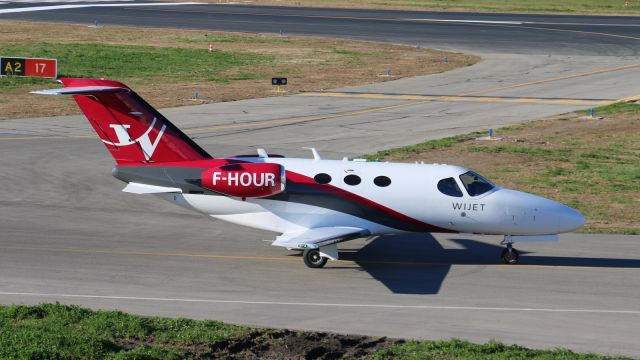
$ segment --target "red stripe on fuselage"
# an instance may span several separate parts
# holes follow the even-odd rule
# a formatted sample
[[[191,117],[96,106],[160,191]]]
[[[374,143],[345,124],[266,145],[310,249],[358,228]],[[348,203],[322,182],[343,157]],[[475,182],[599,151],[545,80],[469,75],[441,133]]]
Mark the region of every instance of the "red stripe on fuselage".
[[[286,175],[287,183],[292,182],[303,184],[311,188],[328,193],[333,196],[340,197],[367,207],[375,209],[384,213],[394,218],[413,225],[421,229],[426,232],[454,232],[454,231],[429,224],[413,218],[366,198],[329,184],[317,184],[314,179],[304,175],[287,170],[286,171]]]
[[[455,231],[426,223],[401,213],[369,199],[335,186],[328,184],[319,184],[312,178],[302,174],[287,170],[285,165],[287,184],[291,183],[305,186],[309,188],[326,194],[332,196],[342,198],[357,204],[383,213],[397,220],[411,225],[411,229],[416,229],[415,231],[451,233]],[[173,167],[194,168],[202,170],[234,163],[239,163],[248,162],[238,159],[208,159],[206,160],[180,161],[178,162],[154,162],[146,163],[142,168],[151,166],[158,167]],[[129,166],[140,167],[140,163],[131,163]],[[119,166],[127,166],[127,164],[119,164]],[[365,220],[373,221],[370,218]]]

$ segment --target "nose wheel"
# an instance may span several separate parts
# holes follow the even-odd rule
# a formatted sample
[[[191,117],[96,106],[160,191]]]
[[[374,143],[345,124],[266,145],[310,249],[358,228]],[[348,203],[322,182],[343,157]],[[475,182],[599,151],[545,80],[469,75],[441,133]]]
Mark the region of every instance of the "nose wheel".
[[[511,264],[509,265],[517,264],[519,259],[519,254],[517,250],[513,248],[511,243],[507,243],[507,247],[502,251],[501,257],[505,264]]]
[[[325,266],[328,260],[328,258],[321,256],[319,249],[308,249],[303,252],[303,257],[305,265],[311,268],[321,268]]]

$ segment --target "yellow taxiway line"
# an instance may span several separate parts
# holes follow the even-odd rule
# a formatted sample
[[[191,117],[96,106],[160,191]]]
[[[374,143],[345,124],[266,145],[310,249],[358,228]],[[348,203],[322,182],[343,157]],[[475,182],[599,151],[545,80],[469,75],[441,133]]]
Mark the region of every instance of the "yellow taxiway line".
[[[207,127],[190,128],[185,130],[185,133],[190,134],[240,128],[286,125],[307,122],[323,120],[327,120],[344,117],[354,116],[386,110],[389,110],[432,101],[433,100],[424,100],[415,102],[384,106],[374,107],[359,110],[337,113],[322,115],[318,115],[267,120],[237,124],[222,125],[218,125]]]
[[[569,79],[588,76],[617,71],[640,67],[640,63],[634,63],[636,64],[631,64],[607,68],[595,69],[591,71],[571,74],[554,77],[533,81],[488,88],[476,91],[468,92],[457,95],[459,96],[465,96],[485,94],[491,92],[510,89],[527,86],[540,84]]]
[[[309,92],[301,94],[299,96],[322,97],[333,97],[352,98],[375,99],[404,100],[419,100],[432,101],[455,102],[502,103],[527,103],[540,104],[563,105],[572,105],[601,106],[611,104],[617,100],[594,99],[548,98],[508,97],[480,96],[445,96],[423,95],[388,94],[378,93],[360,93],[338,92]]]
[[[283,262],[290,263],[295,262],[302,265],[301,257],[290,257],[248,256],[191,253],[161,252],[133,251],[124,251],[100,249],[74,248],[64,248],[29,246],[0,246],[2,250],[49,252],[123,256],[173,257],[210,259],[217,260],[263,261]],[[337,260],[331,262],[335,264],[347,264],[357,266],[361,264],[386,265],[419,266],[472,266],[495,267],[506,267],[513,268],[515,265],[501,264],[473,263],[431,262],[400,261]],[[595,269],[601,268],[614,269],[639,270],[640,267],[615,267],[579,265],[552,265],[530,264],[519,264],[515,267],[552,268]]]
[[[621,66],[597,69],[590,71],[504,86],[488,88],[472,92],[463,93],[455,95],[436,96],[416,95],[359,94],[363,97],[394,99],[388,96],[397,96],[396,100],[406,100],[407,102],[394,105],[382,106],[331,114],[265,120],[234,124],[217,125],[184,129],[185,133],[192,136],[200,133],[236,129],[286,125],[315,121],[327,120],[376,112],[418,105],[430,102],[443,101],[492,102],[515,103],[560,104],[583,105],[605,105],[620,101],[626,101],[631,98],[635,99],[638,96],[617,100],[597,100],[563,99],[517,98],[488,96],[480,97],[475,95],[502,90],[510,89],[568,79],[593,75],[633,68],[640,67],[640,63]],[[57,135],[49,136],[44,135],[40,136],[30,136],[0,137],[0,141],[5,140],[28,140],[51,139],[86,138],[94,137],[91,135]],[[320,94],[341,94],[334,91],[334,93],[303,93],[295,96],[322,96]]]

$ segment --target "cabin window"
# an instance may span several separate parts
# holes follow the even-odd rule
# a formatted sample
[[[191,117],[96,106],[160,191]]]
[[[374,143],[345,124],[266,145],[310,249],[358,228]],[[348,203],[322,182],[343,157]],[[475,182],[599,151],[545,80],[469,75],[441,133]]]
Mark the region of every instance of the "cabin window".
[[[326,184],[330,183],[332,179],[331,176],[325,173],[320,173],[316,175],[315,174],[314,180],[319,184]]]
[[[443,179],[438,182],[437,187],[440,192],[446,195],[454,197],[460,197],[464,196],[454,178],[450,177],[450,178]]]
[[[390,185],[391,183],[391,179],[385,176],[379,176],[375,178],[374,179],[374,184],[380,187],[386,187]]]
[[[460,179],[467,191],[470,196],[477,196],[485,193],[491,190],[495,187],[491,182],[479,175],[471,171],[460,175]]]
[[[351,174],[344,177],[344,182],[349,185],[353,186],[357,185],[361,183],[361,179],[359,176]]]

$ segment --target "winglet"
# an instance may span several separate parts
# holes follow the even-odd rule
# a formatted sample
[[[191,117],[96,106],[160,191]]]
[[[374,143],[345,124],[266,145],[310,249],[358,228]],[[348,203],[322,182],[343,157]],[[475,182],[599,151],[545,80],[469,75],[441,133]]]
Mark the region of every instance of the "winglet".
[[[31,91],[30,93],[34,94],[43,95],[55,96],[62,95],[82,95],[102,93],[119,93],[130,92],[130,89],[126,88],[119,87],[105,86],[87,86],[85,87],[72,87],[51,89]]]

